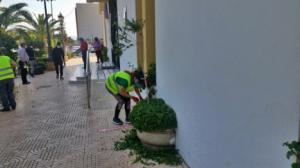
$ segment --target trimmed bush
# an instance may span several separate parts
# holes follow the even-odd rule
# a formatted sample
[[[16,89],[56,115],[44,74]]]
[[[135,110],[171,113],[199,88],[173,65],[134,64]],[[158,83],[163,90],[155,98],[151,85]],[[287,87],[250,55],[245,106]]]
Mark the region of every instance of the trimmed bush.
[[[143,100],[137,103],[130,114],[129,117],[133,125],[137,130],[142,131],[152,132],[157,131],[161,131],[169,129],[173,129],[177,128],[177,124],[176,115],[174,111],[171,107],[167,105],[163,99],[155,98],[151,99],[149,99]]]

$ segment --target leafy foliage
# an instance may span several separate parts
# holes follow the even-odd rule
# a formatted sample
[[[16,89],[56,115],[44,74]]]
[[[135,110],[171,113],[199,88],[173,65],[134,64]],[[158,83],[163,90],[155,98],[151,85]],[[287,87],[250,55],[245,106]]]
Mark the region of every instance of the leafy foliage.
[[[26,23],[29,25],[19,25],[17,30],[20,31],[25,30],[27,33],[32,35],[33,37],[33,39],[35,39],[46,42],[47,38],[47,33],[45,23],[46,18],[44,14],[37,14],[39,15],[34,15],[30,17],[26,20]],[[49,29],[50,35],[54,34],[55,31],[60,31],[58,24],[60,22],[57,20],[49,20]],[[52,40],[53,38],[53,36],[52,36]]]
[[[149,67],[147,74],[147,79],[146,77],[147,81],[147,86],[149,87],[156,86],[156,64],[151,64]]]
[[[298,160],[300,159],[300,142],[296,141],[291,141],[293,142],[288,143],[290,142],[286,142],[282,145],[285,146],[289,149],[288,150],[286,155],[287,159],[290,159],[291,157],[295,157],[297,161]],[[293,162],[295,163],[292,163],[291,167],[294,168],[300,168],[300,163],[296,162]]]
[[[40,57],[44,56],[45,52],[45,45],[44,41],[37,39],[31,39],[31,38],[27,40],[26,43],[27,45],[32,46],[36,49],[39,49],[36,51],[35,52],[36,57]]]
[[[0,47],[5,47],[8,51],[9,52],[8,55],[15,60],[16,59],[14,53],[10,50],[17,48],[17,44],[13,37],[5,33],[1,33],[0,31]]]
[[[147,132],[156,131],[160,131],[168,129],[172,129],[177,128],[177,124],[176,115],[174,111],[171,107],[167,105],[163,99],[155,98],[151,99],[149,99],[143,100],[137,103],[130,114],[129,117],[134,127],[140,131],[149,131]]]
[[[125,19],[125,25],[121,27],[122,26],[118,26],[118,39],[116,43],[114,45],[114,50],[113,50],[115,55],[120,56],[122,55],[124,51],[135,45],[135,41],[133,35],[134,35],[142,30],[143,26],[142,22],[132,19],[131,20],[127,19]]]
[[[139,162],[139,161],[144,164],[147,165],[152,164],[148,162],[150,161],[148,160],[152,160],[160,164],[174,165],[178,165],[181,164],[182,160],[180,156],[179,155],[177,150],[173,148],[159,149],[152,149],[147,147],[143,145],[139,139],[138,139],[136,130],[134,129],[133,129],[125,133],[125,137],[119,141],[115,143],[115,150],[124,150],[128,149],[130,150],[130,154],[133,155],[133,153],[136,157],[134,163]]]
[[[17,3],[12,5],[11,5],[8,7],[1,7],[0,10],[0,31],[7,31],[9,27],[10,26],[19,23],[23,22],[31,17],[30,13],[26,10],[22,9],[28,5],[25,3]]]
[[[103,47],[102,52],[103,61],[105,62],[109,61],[108,52],[108,48],[107,47]]]
[[[143,26],[142,22],[134,19],[128,20],[130,19],[125,19],[125,24],[124,29],[133,33],[137,33],[141,31],[143,27]]]

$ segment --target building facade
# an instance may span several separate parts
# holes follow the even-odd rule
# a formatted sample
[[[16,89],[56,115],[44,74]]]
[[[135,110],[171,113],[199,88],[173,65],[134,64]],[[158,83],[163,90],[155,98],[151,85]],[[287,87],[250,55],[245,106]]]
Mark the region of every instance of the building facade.
[[[178,121],[177,140],[176,144],[181,154],[190,167],[195,168],[275,168],[290,167],[290,163],[286,158],[286,148],[281,145],[286,141],[297,140],[299,130],[300,74],[300,24],[299,20],[300,8],[300,1],[289,0],[285,1],[277,0],[241,0],[237,1],[229,0],[157,0],[155,5],[156,17],[156,41],[157,83],[158,95],[166,100],[176,111]]]
[[[298,139],[299,126],[300,78],[300,24],[299,19],[300,1],[264,0],[241,1],[225,0],[221,1],[213,0],[114,0],[117,2],[118,24],[122,25],[125,17],[142,20],[144,25],[142,33],[136,35],[136,46],[125,52],[121,59],[121,68],[128,69],[128,61],[136,67],[142,67],[146,72],[148,66],[155,62],[157,66],[157,84],[158,96],[164,98],[176,111],[178,123],[176,145],[187,164],[193,168],[215,168],[219,167],[232,168],[276,168],[289,167],[291,162],[286,159],[286,148],[281,145],[285,142]],[[100,0],[100,9],[106,4],[110,4],[113,0]],[[107,38],[111,32],[106,31]],[[109,38],[105,41],[109,43]]]

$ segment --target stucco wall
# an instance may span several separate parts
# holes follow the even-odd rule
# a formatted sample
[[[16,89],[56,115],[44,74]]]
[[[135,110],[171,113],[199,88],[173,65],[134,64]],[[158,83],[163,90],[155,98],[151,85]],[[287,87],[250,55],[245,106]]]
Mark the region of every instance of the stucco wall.
[[[300,90],[300,1],[290,0],[221,0],[156,0],[157,75],[158,95],[164,98],[176,110],[178,119],[177,146],[185,160],[192,168],[285,168],[290,167],[285,155],[286,150],[282,146],[282,142],[297,139],[298,133]]]
[[[82,37],[88,39],[89,39],[92,37],[96,37],[102,38],[103,36],[103,19],[100,14],[99,9],[99,4],[97,3],[85,3],[79,4],[81,3],[77,4],[76,5],[76,15],[77,27],[78,37]]]
[[[119,0],[117,1],[118,9],[118,14],[119,26],[125,25],[124,24],[124,13],[127,7],[127,18],[130,19],[134,18],[134,20],[136,16],[135,9],[135,0]],[[120,59],[120,69],[123,70],[130,70],[137,67],[137,58],[136,53],[137,55],[136,49],[136,45],[135,45],[130,48],[124,51]],[[133,42],[135,42],[136,38],[134,34],[131,35]]]

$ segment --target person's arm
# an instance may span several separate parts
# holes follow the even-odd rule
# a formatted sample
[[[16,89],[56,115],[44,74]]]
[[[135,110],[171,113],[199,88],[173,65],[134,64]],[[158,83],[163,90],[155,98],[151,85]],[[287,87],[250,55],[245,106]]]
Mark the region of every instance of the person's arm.
[[[127,92],[126,92],[125,88],[121,87],[119,90],[119,94],[124,97],[126,97],[133,100],[133,101],[138,102],[139,100],[140,99],[134,96],[132,96]]]
[[[17,69],[16,68],[17,65],[15,61],[11,59],[10,63],[13,69]]]
[[[29,57],[25,49],[24,50],[24,58],[27,64],[29,61]]]
[[[143,98],[140,93],[140,90],[137,88],[135,88],[135,91],[138,96],[140,100],[143,100]]]

